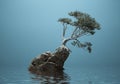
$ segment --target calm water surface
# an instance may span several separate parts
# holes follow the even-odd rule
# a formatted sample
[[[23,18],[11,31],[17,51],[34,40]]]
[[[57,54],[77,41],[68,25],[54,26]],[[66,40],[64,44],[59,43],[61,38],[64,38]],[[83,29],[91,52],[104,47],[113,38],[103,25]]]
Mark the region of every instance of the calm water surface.
[[[52,76],[42,76],[42,75],[40,76],[34,75],[28,72],[27,69],[28,68],[1,68],[0,71],[0,84],[120,84],[120,72],[119,74],[120,68],[112,68],[108,67],[100,68],[93,67],[95,68],[85,68],[81,67],[77,68],[72,68],[66,67],[66,68],[63,73],[59,75],[54,77]]]

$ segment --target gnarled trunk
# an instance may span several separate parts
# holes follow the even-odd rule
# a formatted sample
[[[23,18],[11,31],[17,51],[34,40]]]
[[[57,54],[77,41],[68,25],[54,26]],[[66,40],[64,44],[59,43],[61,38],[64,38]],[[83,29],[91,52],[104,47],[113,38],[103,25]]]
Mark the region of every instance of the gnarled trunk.
[[[73,39],[71,38],[66,38],[68,39],[63,39],[62,44],[64,46],[66,46],[66,43],[71,40]]]
[[[34,58],[29,67],[29,71],[36,74],[43,74],[50,75],[58,73],[56,72],[61,72],[63,69],[64,63],[68,57],[70,53],[70,51],[66,46],[62,45],[63,46],[58,47],[54,53],[48,52],[46,52],[35,58]]]

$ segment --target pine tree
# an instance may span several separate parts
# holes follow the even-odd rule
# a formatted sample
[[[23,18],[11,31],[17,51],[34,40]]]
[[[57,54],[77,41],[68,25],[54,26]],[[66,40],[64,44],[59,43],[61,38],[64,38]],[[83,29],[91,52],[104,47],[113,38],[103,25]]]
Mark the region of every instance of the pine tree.
[[[80,48],[86,48],[90,53],[92,49],[91,48],[92,44],[89,42],[81,43],[80,41],[80,37],[84,36],[85,35],[89,35],[87,34],[93,35],[95,34],[95,30],[100,30],[100,24],[94,19],[96,18],[92,18],[89,14],[80,12],[79,11],[76,11],[68,13],[68,15],[74,18],[74,22],[72,19],[68,18],[61,18],[57,21],[60,22],[61,22],[63,26],[62,42],[62,45],[66,46],[66,43],[71,40],[72,42],[70,43],[74,46],[76,46]],[[66,30],[68,29],[68,25],[72,26],[74,28],[72,33],[71,36],[70,36],[66,38],[65,39]]]

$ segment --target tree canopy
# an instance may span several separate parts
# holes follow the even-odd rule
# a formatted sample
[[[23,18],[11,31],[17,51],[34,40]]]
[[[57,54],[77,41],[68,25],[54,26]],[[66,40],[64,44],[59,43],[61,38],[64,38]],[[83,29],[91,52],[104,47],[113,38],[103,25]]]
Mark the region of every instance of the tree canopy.
[[[65,18],[59,18],[61,19],[57,20],[63,24],[63,34],[62,39],[63,37],[63,43],[61,44],[66,45],[67,42],[71,40],[72,40],[72,43],[70,43],[74,46],[75,46],[82,48],[86,48],[90,53],[92,49],[91,48],[92,44],[89,42],[81,43],[79,38],[84,35],[91,34],[89,35],[93,35],[95,34],[95,30],[100,30],[100,24],[94,19],[96,18],[92,18],[89,14],[80,12],[81,11],[73,11],[75,12],[71,12],[67,14],[75,19]],[[73,27],[74,28],[72,33],[70,37],[66,38],[65,37],[66,29],[68,28],[67,25],[69,25]]]

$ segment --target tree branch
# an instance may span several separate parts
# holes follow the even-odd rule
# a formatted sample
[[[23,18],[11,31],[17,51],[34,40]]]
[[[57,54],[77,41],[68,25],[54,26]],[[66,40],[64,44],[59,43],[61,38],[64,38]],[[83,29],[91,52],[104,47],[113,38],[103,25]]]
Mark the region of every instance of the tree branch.
[[[75,34],[76,30],[77,32],[78,27],[76,27],[73,32],[71,36],[71,38],[73,38]]]
[[[82,36],[87,34],[87,32],[80,29],[79,28],[78,33],[75,34],[75,32],[71,38],[74,40]]]
[[[67,28],[67,24],[63,23],[63,34],[62,39],[64,39],[66,30]]]

